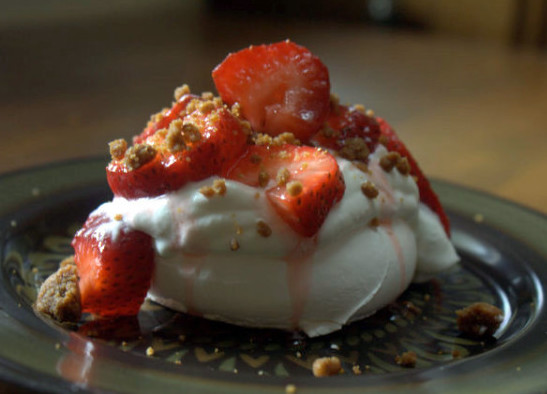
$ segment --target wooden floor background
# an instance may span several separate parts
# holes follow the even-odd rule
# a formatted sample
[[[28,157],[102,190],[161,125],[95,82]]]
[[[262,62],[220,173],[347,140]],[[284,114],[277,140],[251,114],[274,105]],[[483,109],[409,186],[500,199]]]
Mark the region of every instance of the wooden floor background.
[[[92,17],[58,23],[16,25],[0,28],[0,173],[56,161],[107,153],[107,141],[120,137],[129,137],[142,129],[150,114],[171,103],[173,87],[185,82],[195,91],[214,90],[209,71],[229,52],[254,44],[290,39],[310,48],[329,66],[333,89],[344,102],[362,103],[390,122],[410,148],[426,173],[432,176],[493,193],[547,213],[547,53],[482,41],[374,28],[352,23],[285,21],[218,15],[199,7],[188,9],[181,6],[176,9],[157,9],[138,14]]]

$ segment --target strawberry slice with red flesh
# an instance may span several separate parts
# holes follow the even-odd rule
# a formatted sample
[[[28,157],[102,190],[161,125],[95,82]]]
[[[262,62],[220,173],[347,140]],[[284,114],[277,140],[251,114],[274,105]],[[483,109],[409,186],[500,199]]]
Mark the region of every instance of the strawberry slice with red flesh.
[[[347,142],[356,138],[363,139],[367,146],[369,151],[373,151],[377,144],[380,133],[380,128],[378,122],[372,117],[366,115],[363,110],[358,109],[353,106],[348,106],[333,104],[330,114],[324,127],[312,138],[312,142],[319,146],[337,151],[341,151],[345,147]]]
[[[239,102],[243,116],[250,122],[253,130],[275,136],[285,132],[292,132],[300,141],[305,142],[318,131],[328,116],[330,95],[330,84],[328,70],[322,62],[308,50],[289,41],[285,41],[274,44],[255,46],[231,54],[219,65],[214,69],[212,75],[217,89],[222,99],[230,105]]]
[[[166,125],[152,133],[147,129],[137,139],[147,145],[135,145],[139,149],[149,149],[137,166],[132,164],[128,153],[117,159],[113,159],[107,168],[107,180],[114,194],[127,198],[134,198],[154,196],[177,190],[188,182],[198,181],[219,173],[225,164],[240,156],[247,147],[247,133],[242,124],[230,111],[221,106],[205,113],[199,109],[199,103],[206,102],[201,99],[196,99],[198,104],[196,109],[180,118],[176,117],[168,124],[161,121],[157,127]],[[176,120],[182,129],[175,132],[175,140],[180,140],[173,149],[172,136],[167,131]]]
[[[151,237],[143,232],[131,230],[120,223],[113,221],[104,215],[96,214],[89,217],[82,229],[77,232],[72,242],[75,252],[75,262],[78,268],[79,278],[79,286],[81,295],[82,311],[102,316],[116,316],[137,314],[149,288],[152,276],[154,263],[154,251]]]
[[[381,135],[381,140],[388,150],[398,152],[401,156],[406,157],[410,165],[410,174],[415,177],[419,190],[421,202],[428,206],[431,210],[437,214],[442,224],[447,235],[450,237],[450,225],[449,220],[436,194],[431,187],[430,183],[421,170],[417,163],[401,140],[398,137],[390,125],[383,118],[376,118],[377,121],[380,127]]]
[[[264,186],[267,199],[283,220],[302,236],[311,237],[317,233],[331,209],[343,196],[345,189],[344,181],[335,158],[324,150],[307,146],[288,145],[268,146],[261,145],[251,146],[248,150],[225,174],[226,178],[235,180],[254,187]]]
[[[169,109],[157,115],[157,119],[151,120],[141,134],[134,137],[133,142],[136,143],[144,143],[148,137],[152,136],[156,131],[169,126],[173,120],[182,118],[186,115],[185,110],[190,102],[195,99],[202,100],[198,96],[191,94],[185,94]]]

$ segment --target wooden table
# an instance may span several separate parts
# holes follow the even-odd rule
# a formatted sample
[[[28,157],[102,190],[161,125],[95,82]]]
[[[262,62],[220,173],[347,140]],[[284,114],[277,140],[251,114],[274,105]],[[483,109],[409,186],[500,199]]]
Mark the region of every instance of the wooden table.
[[[120,137],[129,137],[142,129],[150,114],[170,103],[174,87],[186,81],[196,91],[214,89],[209,72],[227,53],[254,43],[277,41],[288,37],[310,48],[329,66],[333,89],[346,102],[360,102],[391,122],[429,175],[480,189],[547,213],[547,54],[504,47],[485,42],[475,42],[415,33],[376,30],[362,26],[311,22],[249,21],[210,14],[199,8],[192,13],[161,10],[143,15],[90,18],[80,21],[21,28],[11,27],[0,30],[0,173],[55,161],[107,153],[107,141]]]

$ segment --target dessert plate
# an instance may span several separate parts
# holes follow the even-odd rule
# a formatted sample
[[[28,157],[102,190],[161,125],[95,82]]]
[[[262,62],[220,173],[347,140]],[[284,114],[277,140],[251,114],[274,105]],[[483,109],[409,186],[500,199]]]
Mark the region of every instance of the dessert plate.
[[[60,392],[73,391],[247,393],[277,393],[296,389],[298,393],[338,392],[345,393],[392,390],[412,390],[418,392],[530,392],[544,390],[547,385],[547,313],[543,302],[547,286],[547,217],[509,202],[475,191],[438,181],[433,184],[449,213],[453,227],[453,239],[462,259],[458,266],[425,284],[413,285],[392,305],[373,316],[327,336],[313,339],[273,330],[246,329],[186,316],[149,302],[145,303],[138,317],[97,323],[86,317],[77,325],[64,327],[35,315],[32,310],[37,288],[63,258],[71,254],[70,240],[89,212],[101,202],[111,198],[104,174],[105,157],[64,163],[3,175],[0,182],[0,389],[23,389]],[[494,337],[482,341],[464,337],[456,329],[454,311],[477,301],[493,303],[504,310],[505,318]],[[341,359],[345,372],[339,376],[321,379],[313,377],[310,367],[316,357],[335,355]],[[396,364],[395,357],[406,351],[413,351],[419,356],[415,368],[405,368]]]

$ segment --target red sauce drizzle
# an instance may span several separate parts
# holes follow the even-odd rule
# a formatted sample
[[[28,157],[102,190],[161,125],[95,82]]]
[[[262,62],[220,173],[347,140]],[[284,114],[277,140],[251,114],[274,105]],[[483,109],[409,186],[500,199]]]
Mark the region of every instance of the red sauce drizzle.
[[[293,329],[298,329],[310,291],[313,262],[312,257],[315,251],[317,244],[317,236],[310,238],[301,238],[296,246],[284,259],[287,265],[287,279],[289,294],[292,304],[291,325]]]

